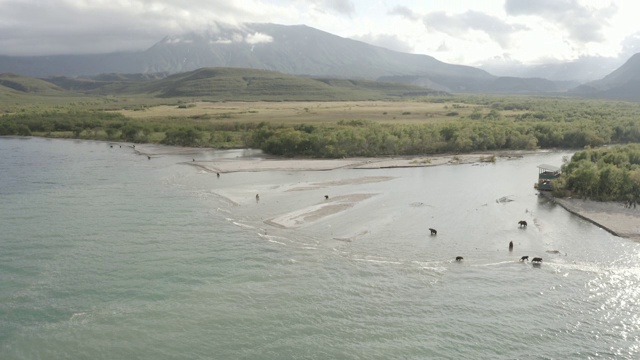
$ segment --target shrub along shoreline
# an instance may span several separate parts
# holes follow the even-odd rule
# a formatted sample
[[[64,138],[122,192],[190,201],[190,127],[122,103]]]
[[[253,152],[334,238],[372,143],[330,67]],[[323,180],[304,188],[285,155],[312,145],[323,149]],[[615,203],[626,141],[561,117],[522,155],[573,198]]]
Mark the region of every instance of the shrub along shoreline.
[[[486,116],[480,119],[465,118],[439,122],[419,124],[411,123],[381,123],[362,120],[338,121],[333,123],[307,124],[279,124],[263,122],[199,122],[187,119],[180,119],[173,122],[133,119],[116,112],[78,110],[69,112],[51,111],[11,114],[0,116],[0,135],[13,135],[74,138],[141,143],[155,143],[180,146],[222,148],[257,148],[268,154],[290,157],[335,158],[358,156],[420,155],[447,153],[466,153],[480,151],[550,149],[555,148],[570,149],[640,142],[640,122],[627,116],[587,117],[571,120],[559,120],[542,115],[536,117],[527,112],[512,119]]]
[[[554,197],[576,197],[601,201],[623,201],[627,207],[636,207],[640,199],[640,144],[628,144],[594,149],[588,149],[576,152],[571,159],[562,166],[562,174],[560,178],[554,181]]]
[[[612,143],[640,143],[640,128],[637,121],[621,121],[616,118],[590,125],[584,120],[578,124],[563,122],[490,120],[478,121],[465,119],[454,122],[419,124],[387,124],[364,121],[340,121],[334,124],[308,125],[304,124],[290,125],[259,123],[183,124],[174,125],[129,119],[118,113],[94,111],[77,111],[69,113],[47,112],[32,114],[4,115],[0,117],[0,135],[59,137],[140,143],[153,143],[189,147],[234,148],[257,148],[267,154],[288,157],[327,158],[424,155],[505,150],[530,150],[542,148],[589,148],[578,152],[564,165],[561,178],[555,181],[554,197],[572,196],[603,201],[622,201],[635,206],[640,200],[640,144],[632,144],[591,149],[590,148]]]
[[[117,101],[112,109],[92,110],[90,105],[46,105],[36,102],[23,108],[7,107],[0,117],[0,135],[32,136],[159,144],[188,147],[204,147],[221,149],[240,148],[259,148],[266,154],[295,158],[324,158],[410,156],[468,153],[505,150],[562,149],[584,149],[565,162],[562,175],[554,184],[553,196],[563,201],[575,202],[577,198],[614,202],[608,205],[621,207],[620,202],[632,207],[640,201],[640,144],[640,104],[630,102],[558,98],[507,96],[469,96],[463,97],[416,99],[412,101],[446,104],[438,107],[440,115],[425,109],[424,122],[406,121],[373,121],[365,119],[333,120],[333,114],[321,115],[311,123],[296,122],[290,119],[285,121],[240,121],[236,118],[164,115],[156,118],[132,118],[114,110],[123,106]],[[251,103],[251,112],[256,113],[257,103]],[[612,211],[604,211],[608,219]],[[626,217],[619,224],[630,222]]]
[[[606,201],[623,201],[636,204],[640,199],[640,149],[635,145],[591,150],[607,145],[640,143],[640,104],[631,102],[515,96],[468,96],[440,98],[418,98],[410,101],[394,103],[396,109],[421,103],[439,106],[425,106],[424,121],[373,121],[365,119],[345,120],[333,119],[339,112],[320,115],[310,123],[295,122],[295,118],[281,121],[240,121],[230,118],[203,119],[196,117],[178,117],[171,114],[150,118],[132,118],[112,109],[95,110],[88,105],[76,105],[68,107],[33,105],[0,116],[0,135],[36,136],[163,144],[176,146],[226,149],[235,148],[260,148],[265,154],[295,158],[326,158],[438,155],[507,150],[565,149],[589,149],[578,153],[563,168],[563,175],[556,183],[554,196],[575,196]],[[449,106],[461,112],[451,116],[437,113],[450,110]],[[250,103],[254,120],[260,103]],[[433,121],[431,115],[442,116]]]

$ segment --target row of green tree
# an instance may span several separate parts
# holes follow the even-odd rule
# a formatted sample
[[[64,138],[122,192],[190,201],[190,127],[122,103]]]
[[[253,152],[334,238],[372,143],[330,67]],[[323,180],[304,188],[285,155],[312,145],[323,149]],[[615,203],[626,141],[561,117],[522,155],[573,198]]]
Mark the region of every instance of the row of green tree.
[[[604,201],[623,201],[635,204],[640,201],[640,144],[627,144],[579,151],[566,163],[562,167],[562,176],[554,182],[554,195],[562,197],[570,196],[586,198]]]
[[[0,115],[0,135],[20,135],[59,136],[142,143],[157,142],[169,145],[223,148],[258,148],[269,154],[292,157],[297,156],[329,158],[352,156],[415,155],[511,149],[562,148],[572,149],[624,143],[640,142],[640,105],[633,103],[514,97],[479,97],[455,99],[463,106],[473,106],[476,110],[469,116],[424,123],[380,123],[363,120],[338,121],[333,123],[303,124],[249,123],[206,121],[182,118],[172,118],[149,120],[135,120],[115,112],[81,110],[71,111],[35,111]],[[451,101],[451,99],[432,99],[424,101]]]
[[[317,126],[304,124],[291,127],[263,126],[256,128],[253,132],[251,145],[270,154],[286,156],[303,156],[332,158],[348,156],[418,155],[451,152],[466,152],[507,149],[568,148],[596,147],[606,144],[617,143],[640,142],[640,125],[638,121],[624,121],[612,119],[605,123],[587,120],[571,122],[539,121],[484,120],[478,121],[462,119],[455,121],[421,124],[385,124],[362,121],[339,122],[334,125]]]
[[[66,112],[52,111],[22,113],[0,116],[0,135],[12,135],[27,136],[34,135],[56,137],[63,137],[139,143],[149,143],[158,142],[169,145],[223,148],[235,148],[246,147],[249,129],[258,125],[250,125],[224,123],[216,124],[206,123],[200,124],[179,119],[173,119],[146,121],[131,119],[119,113],[87,110]]]

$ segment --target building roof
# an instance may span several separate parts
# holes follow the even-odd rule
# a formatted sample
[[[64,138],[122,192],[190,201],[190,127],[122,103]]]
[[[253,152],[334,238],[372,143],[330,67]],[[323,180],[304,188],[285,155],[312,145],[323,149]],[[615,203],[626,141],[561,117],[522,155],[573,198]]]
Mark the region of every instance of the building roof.
[[[561,168],[557,166],[545,164],[541,164],[537,166],[540,169],[547,170],[555,172],[556,171],[560,171]]]

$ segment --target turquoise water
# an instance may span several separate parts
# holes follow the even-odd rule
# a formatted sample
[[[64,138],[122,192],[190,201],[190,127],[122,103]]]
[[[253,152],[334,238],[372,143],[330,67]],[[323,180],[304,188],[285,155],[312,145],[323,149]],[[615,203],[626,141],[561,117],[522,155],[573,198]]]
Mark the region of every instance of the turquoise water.
[[[190,165],[192,158],[203,160],[256,156],[250,151],[203,151],[171,156],[159,148],[136,146],[151,155],[151,160],[120,144],[61,140],[0,138],[0,359],[387,359],[391,358],[576,359],[601,358],[632,359],[639,358],[640,323],[637,302],[640,291],[639,244],[616,237],[538,197],[532,187],[540,163],[560,164],[565,153],[538,154],[482,166],[464,165],[400,169],[238,173],[222,174],[221,178]],[[367,193],[371,197],[336,215],[288,228],[270,226],[268,220],[321,202],[327,192],[333,197]],[[386,181],[313,187],[307,185],[378,176],[391,177]],[[517,261],[523,255],[544,257],[541,267]],[[516,227],[519,220],[528,220],[527,230]],[[439,235],[430,237],[427,227],[437,227]],[[508,241],[514,241],[514,252],[507,251]],[[452,261],[458,255],[466,258],[461,262]]]

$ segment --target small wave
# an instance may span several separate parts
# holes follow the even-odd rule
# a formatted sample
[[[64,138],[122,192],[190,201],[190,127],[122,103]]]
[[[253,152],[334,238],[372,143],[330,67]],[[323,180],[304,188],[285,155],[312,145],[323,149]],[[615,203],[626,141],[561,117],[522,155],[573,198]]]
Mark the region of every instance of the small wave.
[[[577,263],[545,263],[552,266],[558,269],[569,270],[574,270],[578,271],[596,273],[600,273],[610,271],[613,269],[603,268],[593,264]]]
[[[216,207],[216,211],[226,213],[228,214],[231,213],[231,210],[223,208],[218,207],[217,209]]]
[[[262,238],[263,238],[272,243],[274,243],[287,246],[287,244],[283,242],[275,240],[275,238],[279,238],[283,239],[283,238],[275,236],[271,236],[261,233],[256,233]]]
[[[268,240],[269,242],[281,245],[286,246],[287,244],[283,242],[277,241],[276,240],[267,238],[267,242]]]
[[[440,274],[446,272],[447,268],[443,266],[443,262],[430,262],[412,261],[412,263],[417,265],[423,270],[427,270],[435,272]]]
[[[304,247],[310,247],[317,248],[316,243],[300,242],[300,245]]]
[[[415,261],[411,261],[411,263],[416,264],[420,266],[434,266],[434,264],[438,264],[442,265],[444,263],[441,261],[433,262],[429,262],[421,261],[413,260]]]
[[[74,318],[86,315],[86,312],[78,312],[80,313],[75,313],[71,316],[70,320],[73,320]]]
[[[236,226],[250,229],[254,229],[255,227],[250,225],[244,224],[237,221],[231,220],[232,224],[236,225]]]
[[[502,265],[506,264],[510,264],[520,262],[518,261],[514,261],[511,260],[507,261],[502,261],[493,263],[481,264],[477,264],[473,266],[482,267],[486,267]]]
[[[423,270],[425,270],[439,274],[441,274],[445,273],[447,269],[443,267],[433,267],[425,266],[420,268]]]
[[[86,315],[88,314],[85,312],[83,312],[73,313],[69,320],[69,322],[74,323],[82,323],[86,321],[87,319]]]
[[[354,258],[355,261],[359,261],[376,263],[387,264],[391,264],[398,265],[402,264],[402,262],[396,261],[387,260],[373,259],[364,259]]]
[[[339,241],[348,242],[352,242],[352,239],[348,238],[345,238],[335,237],[332,239]]]

